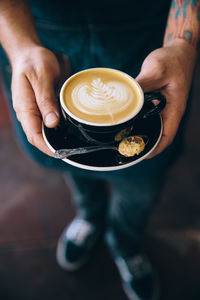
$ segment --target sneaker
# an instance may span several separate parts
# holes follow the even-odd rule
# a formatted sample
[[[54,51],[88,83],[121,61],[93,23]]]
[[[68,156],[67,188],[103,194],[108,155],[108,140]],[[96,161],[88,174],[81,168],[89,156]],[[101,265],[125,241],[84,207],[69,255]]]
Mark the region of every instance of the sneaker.
[[[120,256],[115,259],[115,262],[118,268],[119,272],[121,276],[123,287],[128,299],[133,300],[159,300],[158,293],[158,284],[150,262],[146,256],[137,255],[130,259],[125,259]]]
[[[57,262],[61,268],[71,271],[69,270],[77,270],[87,261],[91,254],[102,231],[96,226],[92,223],[86,220],[77,217],[73,220],[71,224],[65,228],[61,236],[58,241],[56,254]]]

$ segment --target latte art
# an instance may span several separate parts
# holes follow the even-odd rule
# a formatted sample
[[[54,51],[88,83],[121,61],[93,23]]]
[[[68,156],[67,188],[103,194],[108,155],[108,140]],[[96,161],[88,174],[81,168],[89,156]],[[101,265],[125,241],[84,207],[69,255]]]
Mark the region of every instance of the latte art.
[[[89,69],[78,73],[73,76],[67,81],[62,91],[63,102],[72,118],[77,118],[85,123],[97,125],[114,125],[125,121],[140,110],[143,103],[143,100],[140,89],[135,81],[127,75],[119,71],[105,68],[97,68],[95,69]]]
[[[72,100],[74,104],[81,112],[86,113],[90,115],[104,115],[109,114],[111,123],[115,122],[114,118],[114,114],[123,111],[132,101],[134,95],[129,87],[119,82],[113,82],[103,83],[102,78],[97,78],[92,81],[90,85],[89,84],[81,83],[76,87],[74,89],[72,93]]]

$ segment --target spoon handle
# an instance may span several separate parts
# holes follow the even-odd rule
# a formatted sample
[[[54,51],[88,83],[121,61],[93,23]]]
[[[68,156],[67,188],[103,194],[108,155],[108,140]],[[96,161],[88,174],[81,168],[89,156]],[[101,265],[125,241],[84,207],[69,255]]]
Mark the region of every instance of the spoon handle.
[[[115,147],[111,145],[106,145],[108,146],[95,146],[83,147],[71,149],[60,149],[55,151],[54,154],[54,158],[61,159],[63,159],[73,155],[81,154],[85,154],[91,152],[103,150],[112,149],[116,149]]]

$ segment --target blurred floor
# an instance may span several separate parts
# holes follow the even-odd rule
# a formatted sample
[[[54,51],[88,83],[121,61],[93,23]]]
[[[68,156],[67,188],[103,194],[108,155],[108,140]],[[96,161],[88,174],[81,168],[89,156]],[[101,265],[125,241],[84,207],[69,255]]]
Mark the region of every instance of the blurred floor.
[[[100,242],[91,260],[80,271],[72,273],[62,271],[57,265],[55,259],[55,249],[57,240],[62,230],[74,215],[74,209],[71,203],[71,195],[63,179],[59,173],[43,169],[29,160],[19,151],[13,136],[6,108],[2,89],[0,89],[0,240],[0,300],[7,300],[73,300],[125,300],[126,298],[121,288],[118,273],[103,242]],[[200,62],[198,62],[194,81],[191,111],[187,127],[185,140],[186,146],[180,158],[170,171],[158,206],[151,217],[147,230],[145,242],[145,247],[148,254],[157,267],[161,280],[161,300],[200,300],[200,191],[199,187],[200,177],[200,138],[200,103],[199,99],[200,91]]]

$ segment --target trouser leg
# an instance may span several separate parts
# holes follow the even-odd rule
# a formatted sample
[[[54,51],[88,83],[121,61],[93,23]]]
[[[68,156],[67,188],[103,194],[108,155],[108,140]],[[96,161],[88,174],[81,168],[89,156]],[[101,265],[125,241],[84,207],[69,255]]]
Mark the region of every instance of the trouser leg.
[[[82,176],[71,174],[67,174],[68,182],[72,192],[72,197],[75,204],[77,210],[77,214],[81,217],[90,221],[95,222],[95,224],[104,224],[106,217],[106,212],[109,195],[109,184],[106,180],[93,178],[89,178]]]
[[[159,193],[161,185],[161,183],[156,180],[152,182],[148,181],[144,182],[145,181],[124,180],[120,182],[119,181],[113,182],[113,191],[112,200],[110,204],[109,215],[109,221],[108,219],[109,226],[108,230],[107,239],[108,244],[111,249],[113,254],[115,255],[119,254],[125,257],[131,257],[139,251],[143,237],[148,217],[158,198]]]

